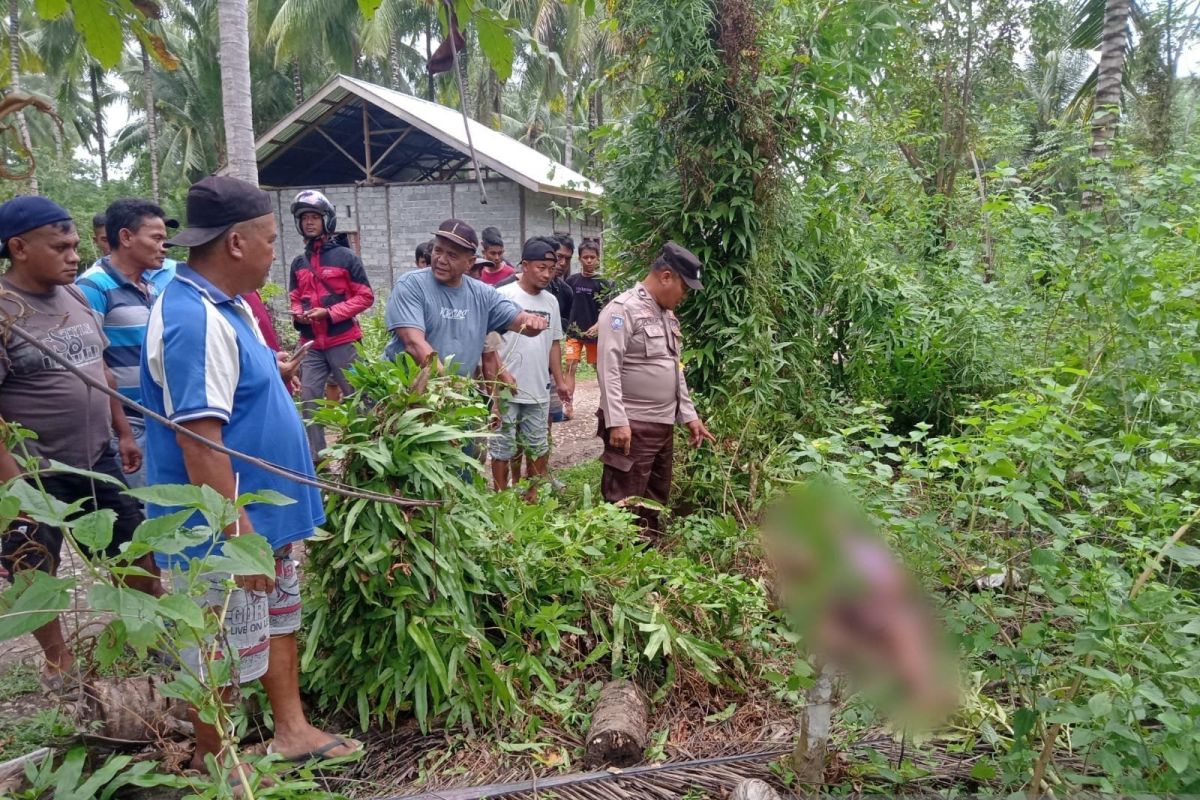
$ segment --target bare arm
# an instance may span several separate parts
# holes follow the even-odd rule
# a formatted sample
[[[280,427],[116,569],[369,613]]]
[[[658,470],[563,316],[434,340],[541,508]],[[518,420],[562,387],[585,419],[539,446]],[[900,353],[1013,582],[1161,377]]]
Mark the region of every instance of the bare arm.
[[[122,404],[114,398],[110,398],[110,405],[112,420],[112,428],[119,438],[132,437],[132,432]],[[116,390],[117,386],[115,379],[106,365],[105,370],[106,381],[111,389]]]
[[[117,435],[118,443],[117,448],[122,470],[126,474],[136,473],[141,467],[143,462],[143,456],[135,440],[123,406],[116,398],[110,397],[110,405],[113,431]],[[110,370],[105,366],[106,381],[113,390],[117,389],[116,381]]]
[[[394,334],[404,346],[406,352],[411,355],[418,364],[424,365],[435,352],[426,339],[423,331],[416,328],[400,327],[392,330]]]
[[[565,402],[570,402],[570,393],[562,371],[561,350],[561,346],[560,341],[556,340],[551,345],[549,358],[550,358],[549,368],[555,384],[556,389],[561,399]]]
[[[175,438],[182,451],[185,468],[190,482],[195,485],[208,485],[228,499],[235,502],[238,492],[237,482],[230,457],[214,450],[180,433]],[[216,418],[205,418],[180,423],[183,427],[215,443],[223,444],[223,422]],[[238,585],[247,590],[263,592],[273,590],[273,576],[237,576]],[[226,537],[253,532],[253,527],[244,507],[239,509],[237,521],[223,530]]]
[[[7,482],[15,478],[22,476],[23,472],[9,449],[2,443],[0,443],[0,482]],[[1,419],[0,423],[4,423]]]
[[[519,333],[526,336],[533,337],[538,335],[548,327],[548,322],[544,317],[525,311],[521,311],[513,320],[508,327],[508,331]]]

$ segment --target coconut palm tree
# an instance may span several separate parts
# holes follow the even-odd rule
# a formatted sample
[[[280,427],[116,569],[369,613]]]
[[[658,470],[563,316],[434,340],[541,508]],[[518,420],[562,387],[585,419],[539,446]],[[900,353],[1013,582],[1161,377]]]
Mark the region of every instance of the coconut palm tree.
[[[247,0],[219,0],[217,5],[223,117],[224,123],[227,161],[231,175],[257,185],[258,180],[253,123],[249,47],[249,21]]]
[[[1111,140],[1115,137],[1119,120],[1119,111],[1127,50],[1129,20],[1132,12],[1132,0],[1104,0],[1103,29],[1100,43],[1101,53],[1097,73],[1095,104],[1098,114],[1093,117],[1091,155],[1096,158],[1106,158],[1109,152]]]
[[[8,27],[9,39],[9,84],[12,90],[17,92],[21,91],[20,50],[21,46],[20,31],[20,5],[19,0],[9,0],[9,23]],[[16,116],[19,135],[21,143],[32,160],[32,145],[28,124],[23,111],[17,111]],[[31,172],[28,185],[29,192],[35,195],[39,193],[39,187],[35,171]]]

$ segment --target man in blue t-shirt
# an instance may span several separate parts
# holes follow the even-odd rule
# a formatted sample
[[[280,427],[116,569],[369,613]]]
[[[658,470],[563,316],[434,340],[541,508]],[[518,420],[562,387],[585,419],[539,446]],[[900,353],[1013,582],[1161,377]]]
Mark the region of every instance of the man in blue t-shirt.
[[[480,361],[488,332],[512,331],[535,337],[547,327],[547,319],[522,310],[485,283],[465,277],[475,263],[478,239],[473,228],[461,220],[449,219],[442,223],[434,235],[430,267],[406,273],[396,283],[386,308],[385,323],[392,335],[384,355],[391,360],[406,351],[422,365],[434,352],[444,362],[452,360],[459,375],[471,375]]]
[[[187,199],[188,227],[167,243],[191,248],[187,266],[181,264],[150,315],[141,365],[141,389],[147,407],[207,440],[274,463],[301,475],[314,476],[306,435],[301,419],[280,377],[297,365],[279,360],[265,343],[251,310],[239,296],[264,286],[274,255],[277,227],[269,194],[235,178],[209,176],[191,187]],[[296,633],[300,623],[299,579],[291,545],[310,536],[325,517],[318,491],[230,457],[152,420],[147,429],[148,483],[207,485],[229,499],[248,492],[274,490],[294,500],[290,506],[255,504],[240,509],[237,521],[205,543],[185,552],[187,559],[220,552],[222,539],[255,531],[267,538],[276,552],[274,575],[240,576],[226,606],[222,651],[237,650],[233,679],[242,684],[261,678],[275,717],[275,738],[270,750],[290,760],[340,756],[362,748],[359,743],[323,732],[308,723],[299,698]],[[197,742],[192,767],[203,768],[207,754],[221,757],[223,744],[216,729],[193,714]],[[207,605],[224,603],[226,574],[207,573]],[[194,648],[183,652],[184,663],[195,672],[204,672],[206,654]],[[150,504],[149,516],[160,517],[178,509]],[[162,566],[174,566],[179,560],[160,557]]]

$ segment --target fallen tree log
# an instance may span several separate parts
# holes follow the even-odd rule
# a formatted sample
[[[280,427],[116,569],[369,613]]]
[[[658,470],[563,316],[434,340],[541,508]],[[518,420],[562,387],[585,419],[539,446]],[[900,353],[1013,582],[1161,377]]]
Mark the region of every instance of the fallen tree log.
[[[729,800],[780,800],[778,793],[767,782],[757,779],[749,779],[737,784]]]
[[[585,763],[590,766],[610,765],[620,767],[632,766],[642,760],[647,740],[647,702],[639,687],[628,681],[613,681],[603,686],[585,742]]]

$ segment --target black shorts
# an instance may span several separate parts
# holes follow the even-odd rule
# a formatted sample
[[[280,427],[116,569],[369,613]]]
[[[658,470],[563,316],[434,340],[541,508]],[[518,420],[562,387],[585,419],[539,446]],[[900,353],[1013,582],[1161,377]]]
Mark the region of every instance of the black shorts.
[[[108,509],[117,513],[112,540],[103,553],[109,557],[118,555],[123,544],[132,540],[133,534],[144,518],[138,501],[124,494],[124,479],[118,467],[115,453],[109,448],[90,470],[123,481],[119,486],[72,474],[58,473],[42,474],[40,480],[47,493],[64,503],[71,503],[87,497],[82,513],[88,513],[101,509]],[[10,582],[14,571],[36,569],[53,574],[57,571],[64,534],[60,528],[34,522],[16,521],[11,524],[0,540],[0,563],[7,571]]]

